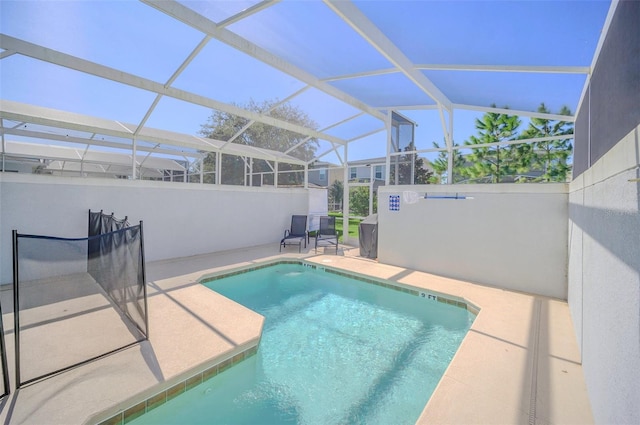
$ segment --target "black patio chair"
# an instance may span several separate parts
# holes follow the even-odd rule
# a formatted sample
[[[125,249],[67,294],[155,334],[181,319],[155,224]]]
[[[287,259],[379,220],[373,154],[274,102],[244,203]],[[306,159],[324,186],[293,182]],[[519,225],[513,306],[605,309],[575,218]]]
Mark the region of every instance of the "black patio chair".
[[[285,230],[283,239],[280,242],[280,253],[283,246],[285,248],[287,244],[299,246],[299,252],[301,252],[301,246],[303,242],[306,249],[307,245],[308,236],[307,225],[307,215],[293,215],[291,221],[291,225],[290,229]]]
[[[315,242],[315,250],[317,253],[318,244],[326,243],[330,245],[335,245],[336,249],[336,255],[338,252],[338,234],[335,227],[335,217],[331,216],[326,216],[324,217],[320,217],[320,224],[319,228],[316,233]]]

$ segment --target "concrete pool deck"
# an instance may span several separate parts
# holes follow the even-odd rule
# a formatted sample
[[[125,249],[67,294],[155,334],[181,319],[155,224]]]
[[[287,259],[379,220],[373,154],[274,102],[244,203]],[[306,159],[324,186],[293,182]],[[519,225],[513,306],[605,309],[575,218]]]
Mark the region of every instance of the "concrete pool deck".
[[[296,247],[278,252],[276,244],[152,263],[147,263],[147,279],[149,287],[150,340],[15,391],[13,348],[13,320],[10,311],[11,291],[4,290],[2,294],[5,328],[13,393],[0,403],[0,420],[5,424],[45,424],[98,423],[111,418],[110,423],[121,423],[144,412],[145,406],[139,401],[150,400],[156,405],[197,383],[222,361],[225,366],[241,357],[241,353],[258,344],[263,318],[196,283],[204,275],[281,259],[299,259],[375,278],[388,279],[398,284],[459,297],[479,307],[481,311],[417,423],[500,424],[593,424],[579,353],[567,303],[562,301],[473,284],[388,265],[357,257],[358,248],[341,247],[339,255],[306,250],[299,254]]]

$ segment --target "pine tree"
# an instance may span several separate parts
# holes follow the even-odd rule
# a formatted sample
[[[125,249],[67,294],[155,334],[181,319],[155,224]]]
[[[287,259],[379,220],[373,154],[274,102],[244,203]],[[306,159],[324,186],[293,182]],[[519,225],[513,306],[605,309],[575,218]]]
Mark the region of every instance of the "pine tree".
[[[572,145],[570,141],[573,134],[573,122],[553,120],[541,118],[532,118],[527,129],[521,133],[520,138],[525,139],[567,135],[571,136],[566,139],[538,142],[526,145],[531,146],[532,151],[530,168],[535,171],[538,176],[532,178],[530,181],[541,182],[565,182],[571,169],[568,159],[572,152]],[[543,102],[538,108],[538,112],[545,113],[550,112]],[[565,105],[558,114],[562,115],[571,115],[570,111]]]
[[[427,168],[424,159],[420,157],[417,153],[409,153],[415,151],[415,145],[412,141],[404,150],[408,153],[391,158],[390,180],[392,184],[429,184],[432,182],[433,172]]]
[[[517,150],[497,145],[474,148],[471,153],[466,156],[468,165],[461,170],[463,176],[475,182],[484,182],[499,183],[503,181],[505,176],[511,175],[517,162]],[[478,136],[471,136],[469,140],[464,144],[473,147],[473,145],[504,142],[514,140],[521,121],[518,116],[488,112],[480,119],[476,119],[475,127],[478,131]]]
[[[435,175],[431,177],[431,183],[442,184],[448,179],[448,151],[439,151],[437,159],[431,163],[434,170]],[[453,152],[453,176],[452,183],[460,183],[464,178],[461,171],[465,164],[465,160],[460,150],[455,149]],[[440,150],[440,146],[437,142],[433,142],[433,146]],[[460,145],[454,142],[452,146],[456,147]],[[445,141],[443,145],[447,145]]]

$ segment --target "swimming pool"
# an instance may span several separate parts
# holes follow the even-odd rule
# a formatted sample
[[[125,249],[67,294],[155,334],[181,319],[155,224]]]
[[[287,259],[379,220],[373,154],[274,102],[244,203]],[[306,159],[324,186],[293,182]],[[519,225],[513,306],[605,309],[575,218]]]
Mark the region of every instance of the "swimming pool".
[[[378,285],[374,285],[300,264],[279,264],[207,282],[206,286],[264,315],[265,325],[257,354],[136,419],[135,424],[233,423],[262,424],[302,423],[307,424],[352,423],[415,423],[475,317],[459,304],[451,305]]]

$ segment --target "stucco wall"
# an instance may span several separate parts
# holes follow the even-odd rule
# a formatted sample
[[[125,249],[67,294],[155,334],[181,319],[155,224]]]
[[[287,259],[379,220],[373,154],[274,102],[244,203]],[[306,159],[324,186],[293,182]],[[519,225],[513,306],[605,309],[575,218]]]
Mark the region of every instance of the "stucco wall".
[[[378,255],[381,262],[483,284],[566,299],[567,295],[566,273],[567,269],[567,209],[568,189],[566,184],[501,184],[497,185],[468,185],[381,186],[379,190],[379,232]],[[404,190],[417,192],[422,198],[426,191],[430,195],[459,194],[475,198],[466,200],[436,199],[420,199],[414,204],[403,202]],[[389,195],[401,195],[400,211],[389,211]]]
[[[568,301],[581,351],[583,369],[595,422],[606,424],[640,424],[640,183],[634,180],[640,177],[640,76],[640,2],[634,1],[613,2],[610,24],[580,106],[575,129],[574,179],[570,186],[569,233]]]
[[[144,222],[145,252],[147,261],[151,261],[272,243],[276,251],[284,230],[289,227],[292,214],[308,214],[308,195],[305,189],[283,189],[232,187],[178,183],[89,179],[0,173],[0,283],[12,282],[12,255],[11,232],[15,228],[19,233],[66,237],[87,237],[88,209],[112,213],[121,218],[127,214],[130,223]]]
[[[569,226],[569,303],[578,340],[581,350],[584,371],[596,423],[640,423],[640,184],[631,180],[640,177],[640,125],[570,185]]]

